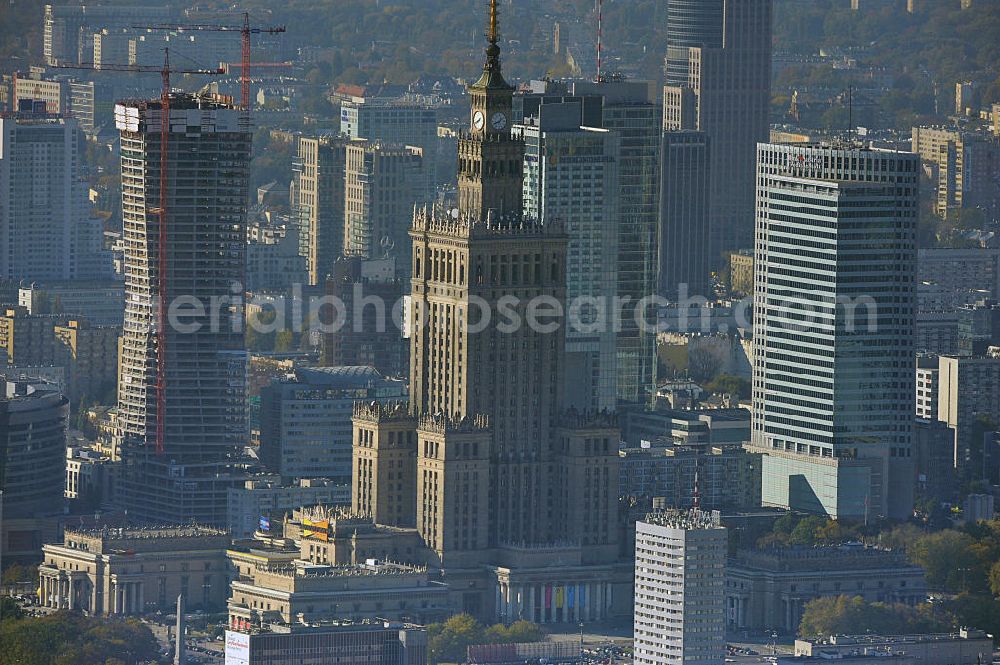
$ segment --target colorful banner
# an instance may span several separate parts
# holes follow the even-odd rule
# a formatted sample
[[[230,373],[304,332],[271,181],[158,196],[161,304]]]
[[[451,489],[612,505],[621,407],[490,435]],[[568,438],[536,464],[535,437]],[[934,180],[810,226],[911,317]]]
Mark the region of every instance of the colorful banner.
[[[309,538],[321,540],[325,542],[329,540],[328,534],[329,524],[328,520],[314,521],[307,519],[302,519],[302,534],[303,538]]]
[[[551,585],[545,585],[545,592],[544,607],[547,609],[551,609],[552,605],[552,589]]]
[[[555,592],[555,596],[556,608],[559,609],[563,608],[564,604],[564,586],[557,586]]]
[[[574,600],[575,602],[575,595],[576,585],[569,585],[567,592],[567,607],[571,609],[575,607]]]
[[[587,585],[583,584],[580,587],[580,597],[579,602],[582,609],[585,606],[586,600],[586,593]]]
[[[259,530],[263,532],[270,532],[270,521],[268,517],[262,516],[259,519]]]

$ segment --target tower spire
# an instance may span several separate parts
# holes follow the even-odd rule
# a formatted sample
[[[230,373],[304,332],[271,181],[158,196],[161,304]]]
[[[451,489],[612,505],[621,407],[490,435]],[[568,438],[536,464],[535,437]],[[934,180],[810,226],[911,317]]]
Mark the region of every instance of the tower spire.
[[[498,5],[497,0],[490,0],[490,6],[488,30],[486,35],[488,42],[486,50],[486,61],[484,65],[484,72],[491,72],[499,74],[501,69],[500,62],[500,54],[498,26]]]
[[[497,4],[497,0],[490,0],[490,15],[488,37],[489,44],[498,44],[498,32],[497,21],[498,15]]]
[[[486,57],[481,78],[469,88],[483,88],[504,89],[511,88],[503,78],[501,70],[501,50],[499,44],[498,13],[498,0],[490,0],[489,9],[489,18],[487,27],[486,38],[488,43],[485,50]]]

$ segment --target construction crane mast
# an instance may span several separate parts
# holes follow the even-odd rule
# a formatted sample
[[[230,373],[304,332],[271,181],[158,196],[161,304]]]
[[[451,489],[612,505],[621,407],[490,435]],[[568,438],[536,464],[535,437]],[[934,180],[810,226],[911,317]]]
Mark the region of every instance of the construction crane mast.
[[[168,236],[168,186],[171,74],[223,75],[225,69],[175,69],[170,66],[169,49],[164,49],[164,63],[161,67],[123,64],[101,64],[100,71],[116,71],[136,73],[160,72],[162,84],[161,93],[159,177],[159,206],[147,210],[158,216],[158,286],[157,323],[156,422],[155,454],[161,457],[164,453],[166,398],[166,368],[168,292],[168,266],[166,249]],[[57,68],[94,70],[94,65],[56,65]]]
[[[251,58],[251,35],[284,33],[287,29],[283,26],[265,27],[251,26],[249,12],[243,12],[243,25],[189,24],[164,24],[131,26],[136,29],[159,30],[191,30],[221,32],[239,32],[241,36],[241,104],[245,114],[249,115],[250,109],[250,80]]]

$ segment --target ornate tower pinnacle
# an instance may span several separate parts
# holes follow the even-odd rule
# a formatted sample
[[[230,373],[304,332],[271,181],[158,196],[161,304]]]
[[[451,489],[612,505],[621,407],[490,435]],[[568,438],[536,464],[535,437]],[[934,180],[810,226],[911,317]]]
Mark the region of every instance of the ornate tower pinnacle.
[[[483,69],[483,75],[472,87],[503,89],[509,87],[502,75],[501,70],[498,23],[498,0],[490,0],[489,22],[486,36],[488,43],[486,50],[486,58]]]
[[[487,220],[492,209],[496,214],[519,216],[522,205],[523,140],[512,138],[511,130],[513,87],[506,82],[501,72],[501,63],[498,26],[498,0],[490,0],[485,63],[480,78],[468,87],[471,108],[469,131],[459,140],[458,206],[461,213],[474,219]]]
[[[492,44],[497,44],[498,40],[497,17],[498,13],[497,6],[497,0],[491,0],[490,7],[490,25],[488,35],[488,41]]]

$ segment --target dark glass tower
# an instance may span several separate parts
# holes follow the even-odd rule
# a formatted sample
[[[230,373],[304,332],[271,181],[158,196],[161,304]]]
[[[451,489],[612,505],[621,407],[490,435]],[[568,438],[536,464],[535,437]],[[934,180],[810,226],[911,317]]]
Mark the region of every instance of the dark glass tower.
[[[754,170],[757,144],[769,139],[772,0],[668,0],[668,30],[667,83],[664,89],[664,131],[695,130],[705,133],[709,140],[710,190],[710,255],[715,269],[725,264],[723,254],[750,247],[753,243]]]
[[[667,53],[665,66],[666,84],[670,86],[684,86],[688,81],[689,47],[721,48],[723,41],[723,8],[724,0],[667,0]]]

